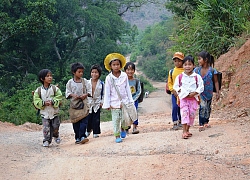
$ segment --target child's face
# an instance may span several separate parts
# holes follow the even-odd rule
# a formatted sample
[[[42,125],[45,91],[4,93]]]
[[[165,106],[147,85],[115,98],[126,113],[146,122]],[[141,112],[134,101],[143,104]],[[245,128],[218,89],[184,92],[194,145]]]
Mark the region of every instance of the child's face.
[[[75,78],[79,79],[83,76],[84,72],[84,69],[77,69],[75,73],[73,73]]]
[[[92,69],[91,72],[91,77],[94,81],[95,80],[99,79],[100,75],[97,69]]]
[[[127,73],[128,78],[133,78],[135,71],[131,66],[128,66],[128,67],[125,72],[126,72],[126,75]]]
[[[184,71],[186,74],[192,74],[192,72],[194,68],[194,64],[190,61],[186,61],[183,65]]]
[[[176,58],[173,60],[174,62],[175,67],[179,68],[183,67],[183,61],[177,58]]]
[[[121,68],[121,65],[119,60],[113,60],[110,65],[113,72],[119,72]]]
[[[45,85],[47,84],[51,84],[53,79],[52,75],[53,74],[49,72],[45,77],[45,79],[43,81]]]
[[[199,66],[202,66],[207,63],[206,62],[201,56],[198,56],[198,62]]]

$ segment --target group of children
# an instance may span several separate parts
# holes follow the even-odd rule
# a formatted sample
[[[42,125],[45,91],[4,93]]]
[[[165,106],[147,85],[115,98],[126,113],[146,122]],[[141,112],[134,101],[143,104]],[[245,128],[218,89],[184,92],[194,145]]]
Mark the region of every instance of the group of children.
[[[88,137],[93,130],[93,138],[98,138],[101,132],[100,125],[100,108],[111,110],[115,142],[120,143],[126,136],[130,128],[130,127],[124,125],[121,107],[121,101],[125,104],[133,102],[136,108],[138,107],[138,98],[141,93],[140,83],[138,79],[134,78],[135,66],[132,62],[126,62],[126,58],[122,55],[118,53],[112,53],[107,55],[104,61],[105,68],[110,72],[107,76],[104,84],[100,79],[102,68],[98,65],[92,65],[90,72],[91,78],[87,81],[83,76],[85,67],[80,63],[73,63],[71,66],[71,71],[74,77],[68,81],[66,85],[66,90],[65,94],[66,98],[70,100],[71,104],[78,105],[74,107],[78,111],[83,110],[84,106],[88,106],[89,110],[88,115],[77,120],[77,122],[72,122],[72,124],[75,136],[75,144],[83,144],[89,141]],[[34,93],[33,101],[36,108],[40,109],[43,125],[43,133],[44,137],[43,142],[43,147],[48,147],[52,141],[52,137],[56,143],[60,144],[61,140],[59,136],[59,131],[60,121],[58,116],[59,106],[63,96],[61,90],[57,87],[51,84],[53,79],[51,70],[44,69],[39,72],[38,77],[39,80],[42,84],[42,86],[37,88]],[[133,122],[132,134],[136,134],[139,133],[138,127],[138,119]],[[121,99],[117,96],[116,87],[120,92]],[[87,98],[87,104],[82,103]],[[125,72],[122,71],[123,67]]]
[[[106,77],[104,84],[100,79],[102,68],[98,65],[92,65],[90,73],[91,77],[88,81],[83,76],[85,67],[80,63],[73,63],[70,68],[74,77],[67,82],[65,95],[67,99],[70,99],[71,103],[77,102],[81,102],[87,98],[87,104],[81,104],[77,106],[78,111],[88,106],[88,115],[75,122],[72,123],[75,136],[75,144],[83,144],[89,141],[88,137],[93,130],[93,138],[98,138],[101,132],[100,125],[100,108],[111,110],[114,134],[116,143],[120,143],[127,135],[131,126],[125,126],[123,118],[121,101],[125,104],[133,102],[137,110],[138,107],[138,99],[141,93],[141,89],[139,80],[134,78],[135,66],[133,62],[126,62],[126,58],[122,55],[118,53],[110,53],[104,60],[104,66],[110,72]],[[198,54],[198,59],[199,67],[195,67],[194,58],[189,55],[185,57],[182,52],[176,52],[173,57],[175,68],[169,73],[168,80],[168,85],[172,95],[172,117],[174,130],[183,129],[182,139],[187,139],[193,135],[189,130],[194,123],[196,111],[199,107],[199,131],[203,131],[207,128],[212,127],[208,124],[211,111],[211,105],[213,94],[213,83],[214,81],[216,92],[216,100],[220,98],[218,79],[216,75],[217,71],[212,67],[214,63],[214,58],[207,52],[203,51]],[[61,141],[59,134],[60,121],[58,115],[60,103],[62,99],[62,93],[58,87],[51,84],[53,79],[51,71],[47,69],[42,69],[38,75],[38,79],[43,85],[37,88],[34,94],[33,99],[35,107],[39,109],[42,117],[44,139],[43,140],[43,146],[48,147],[53,138],[58,145]],[[132,123],[132,134],[139,134],[138,125],[138,119]]]
[[[168,79],[168,85],[171,92],[172,106],[172,110],[173,130],[183,129],[182,139],[187,139],[192,136],[192,134],[189,129],[194,123],[196,111],[199,107],[199,131],[203,131],[207,128],[210,128],[209,120],[211,111],[211,105],[213,94],[213,87],[215,84],[216,94],[216,101],[220,98],[218,78],[217,75],[218,72],[212,67],[214,64],[214,57],[204,50],[198,54],[198,60],[199,66],[195,68],[194,58],[190,55],[184,57],[184,54],[180,52],[176,52],[173,57],[174,65],[175,65],[174,69],[169,72]]]

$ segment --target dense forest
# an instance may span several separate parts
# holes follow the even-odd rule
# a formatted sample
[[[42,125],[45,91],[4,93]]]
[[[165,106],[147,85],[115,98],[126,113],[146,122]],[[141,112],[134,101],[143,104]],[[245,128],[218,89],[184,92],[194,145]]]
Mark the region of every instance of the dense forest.
[[[55,84],[58,84],[64,93],[66,82],[72,77],[70,71],[70,63],[78,61],[85,65],[85,77],[89,78],[90,65],[99,64],[103,67],[103,60],[108,53],[117,52],[125,55],[130,54],[132,62],[138,60],[138,66],[148,77],[158,80],[165,80],[167,71],[172,67],[171,56],[176,51],[181,51],[185,53],[194,55],[204,49],[210,52],[216,57],[225,52],[231,47],[244,43],[243,38],[249,35],[250,23],[249,2],[245,0],[207,0],[203,1],[197,0],[190,1],[180,0],[165,1],[161,0],[119,0],[115,1],[105,0],[21,0],[2,0],[0,4],[1,11],[0,16],[1,21],[0,30],[0,120],[21,124],[27,121],[36,123],[40,121],[32,104],[32,91],[40,85],[37,80],[37,73],[45,67],[52,71]],[[147,3],[160,5],[171,13],[161,15],[161,22],[149,26],[142,31],[137,28],[133,23],[124,20],[125,14],[148,4]],[[64,100],[60,116],[62,120],[67,119],[68,100]],[[104,79],[108,72],[104,70],[101,78]]]

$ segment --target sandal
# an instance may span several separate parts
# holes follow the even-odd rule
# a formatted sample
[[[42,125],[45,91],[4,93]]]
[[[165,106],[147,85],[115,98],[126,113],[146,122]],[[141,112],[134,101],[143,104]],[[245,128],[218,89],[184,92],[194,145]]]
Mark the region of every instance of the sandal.
[[[182,139],[188,139],[188,134],[187,133],[183,133],[182,135]]]
[[[204,131],[205,130],[204,126],[200,126],[199,128],[199,132]]]
[[[205,124],[204,127],[207,128],[211,128],[211,125],[207,124]]]
[[[187,131],[187,135],[188,137],[192,137],[192,133],[188,132]]]

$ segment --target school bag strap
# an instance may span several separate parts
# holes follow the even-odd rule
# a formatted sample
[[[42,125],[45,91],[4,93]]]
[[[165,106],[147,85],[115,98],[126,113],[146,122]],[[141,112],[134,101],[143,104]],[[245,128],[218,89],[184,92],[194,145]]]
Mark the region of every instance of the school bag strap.
[[[183,85],[182,84],[181,80],[182,80],[183,75],[182,72],[179,76],[179,86]],[[198,78],[196,74],[194,77],[196,82],[196,86],[198,87]]]
[[[51,85],[52,88],[55,96],[56,93],[56,86],[55,85]],[[38,93],[40,99],[41,97],[41,87],[42,86],[38,87]]]
[[[172,77],[174,69],[171,69],[170,72],[170,77],[173,82],[173,78]]]

